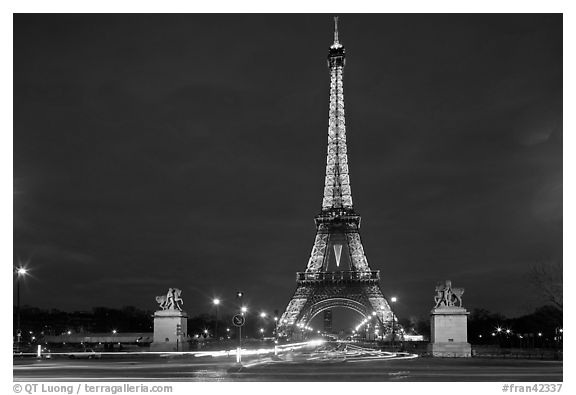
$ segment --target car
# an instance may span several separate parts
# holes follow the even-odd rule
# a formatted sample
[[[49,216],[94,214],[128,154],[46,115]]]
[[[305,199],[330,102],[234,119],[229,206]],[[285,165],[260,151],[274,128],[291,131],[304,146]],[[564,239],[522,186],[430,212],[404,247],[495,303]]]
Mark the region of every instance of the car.
[[[88,348],[82,351],[78,352],[71,353],[67,356],[72,359],[101,359],[101,353],[93,351],[95,350]]]
[[[40,358],[47,359],[52,359],[51,350],[46,347],[42,347],[41,349],[41,353]]]
[[[16,347],[13,348],[13,356],[22,358],[25,357],[35,357],[39,356],[41,358],[51,358],[50,350],[46,347],[41,347],[41,352],[38,356],[38,349],[39,345],[26,345],[20,348]]]

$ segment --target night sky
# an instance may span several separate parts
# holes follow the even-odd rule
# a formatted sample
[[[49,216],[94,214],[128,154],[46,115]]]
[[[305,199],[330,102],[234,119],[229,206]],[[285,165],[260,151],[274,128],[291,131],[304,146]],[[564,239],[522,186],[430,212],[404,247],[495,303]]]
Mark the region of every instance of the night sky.
[[[192,315],[210,311],[212,296],[223,298],[224,309],[233,303],[235,290],[244,290],[249,308],[283,311],[295,289],[295,272],[306,269],[316,230],[313,219],[321,208],[327,144],[329,78],[326,58],[333,30],[332,15],[18,15],[14,19],[14,265],[25,262],[32,274],[23,282],[22,303],[45,308],[89,311],[93,306],[156,308],[154,297],[173,287],[182,288],[186,311]],[[425,316],[432,307],[435,283],[447,279],[466,290],[463,299],[466,308],[484,308],[512,316],[525,314],[544,303],[535,296],[526,276],[532,264],[562,261],[562,15],[446,15],[340,14],[340,39],[348,53],[344,77],[349,164],[355,209],[362,217],[361,237],[371,269],[381,271],[383,294],[400,298],[396,308],[400,316]]]

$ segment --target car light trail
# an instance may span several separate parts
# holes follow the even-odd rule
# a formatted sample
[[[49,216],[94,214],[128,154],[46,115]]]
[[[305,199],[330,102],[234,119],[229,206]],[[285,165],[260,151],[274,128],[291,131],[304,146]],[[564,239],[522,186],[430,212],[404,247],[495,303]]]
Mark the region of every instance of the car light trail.
[[[107,352],[96,352],[96,354],[104,356],[105,355],[158,355],[162,356],[179,355],[188,355],[198,357],[204,357],[209,356],[213,357],[232,356],[236,355],[237,351],[235,348],[230,350],[200,351],[129,351]],[[315,347],[324,343],[324,340],[311,340],[311,341],[295,343],[289,343],[281,345],[277,345],[271,348],[261,348],[253,350],[247,349],[241,349],[241,355],[258,355],[296,350],[308,347]],[[50,352],[42,354],[44,356],[70,356],[83,355],[83,352]],[[13,356],[36,356],[36,353],[14,353]]]

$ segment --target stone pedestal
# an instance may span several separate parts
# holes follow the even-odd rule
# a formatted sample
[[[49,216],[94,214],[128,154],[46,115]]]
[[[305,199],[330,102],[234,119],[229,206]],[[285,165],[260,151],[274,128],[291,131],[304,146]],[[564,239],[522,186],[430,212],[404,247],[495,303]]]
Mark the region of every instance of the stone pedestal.
[[[444,306],[432,310],[431,315],[431,340],[427,350],[435,357],[471,357],[471,346],[467,341],[467,317],[468,313],[465,308],[452,306],[448,307]]]
[[[177,310],[161,310],[154,313],[154,330],[153,341],[150,346],[150,351],[187,351],[189,347],[187,340],[187,313]],[[180,325],[180,332],[178,329],[178,325]]]

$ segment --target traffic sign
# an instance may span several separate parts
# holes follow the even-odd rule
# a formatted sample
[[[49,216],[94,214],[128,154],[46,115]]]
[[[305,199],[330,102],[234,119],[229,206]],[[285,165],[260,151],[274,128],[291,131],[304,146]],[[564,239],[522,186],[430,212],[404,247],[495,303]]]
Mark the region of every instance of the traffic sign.
[[[244,325],[245,323],[245,318],[243,315],[239,314],[238,314],[234,316],[232,322],[233,320],[233,325],[240,327]]]

